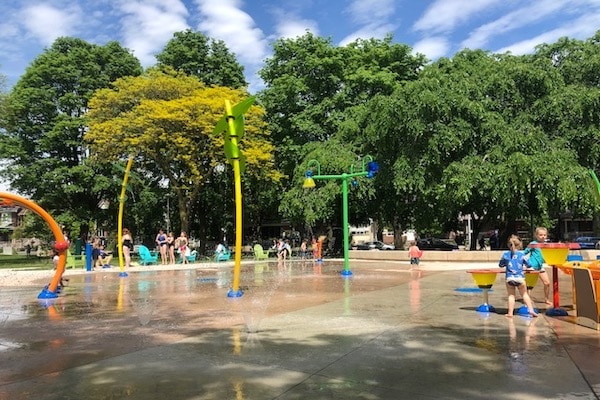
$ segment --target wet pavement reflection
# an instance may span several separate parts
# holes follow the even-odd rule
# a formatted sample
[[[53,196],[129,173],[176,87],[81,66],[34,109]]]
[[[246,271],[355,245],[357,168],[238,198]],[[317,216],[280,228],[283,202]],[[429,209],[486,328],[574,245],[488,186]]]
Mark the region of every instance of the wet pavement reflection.
[[[232,264],[207,264],[193,269],[133,271],[126,278],[111,270],[73,275],[58,299],[37,301],[40,285],[0,290],[0,399],[165,399],[300,399],[363,398],[367,399],[410,398],[596,398],[595,389],[600,383],[598,363],[590,360],[590,355],[599,355],[600,342],[596,331],[578,326],[567,318],[506,318],[500,314],[475,312],[482,294],[454,291],[455,287],[473,286],[463,270],[410,270],[407,263],[352,263],[353,277],[341,277],[342,263],[289,261],[243,264],[241,279],[242,298],[227,298],[232,278]],[[489,294],[501,314],[506,302],[506,295],[500,286]]]

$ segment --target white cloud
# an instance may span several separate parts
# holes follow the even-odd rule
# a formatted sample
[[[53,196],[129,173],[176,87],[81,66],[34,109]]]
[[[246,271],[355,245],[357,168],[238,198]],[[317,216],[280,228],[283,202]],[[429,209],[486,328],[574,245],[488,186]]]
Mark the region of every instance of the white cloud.
[[[343,11],[350,15],[352,21],[356,22],[361,27],[347,35],[340,41],[340,45],[344,46],[359,39],[368,39],[373,38],[382,39],[388,34],[392,34],[398,28],[397,24],[390,23],[389,20],[394,16],[395,10],[395,4],[394,0],[372,0],[368,1],[360,0],[353,0],[349,6]]]
[[[139,0],[123,2],[118,6],[120,11],[125,14],[122,21],[123,39],[125,47],[133,50],[134,54],[145,67],[155,64],[156,60],[154,56],[163,49],[165,45],[172,37],[174,33],[190,28],[185,20],[189,12],[180,0]]]
[[[419,53],[424,54],[427,58],[431,60],[435,60],[439,58],[447,55],[450,47],[449,43],[447,38],[443,37],[430,37],[422,40],[416,43],[413,47],[414,53]]]
[[[600,12],[587,14],[577,19],[551,30],[526,40],[523,40],[494,51],[498,53],[510,52],[515,55],[519,55],[532,53],[537,45],[545,43],[555,43],[560,37],[568,37],[572,39],[585,40],[593,36],[600,25]]]
[[[429,33],[439,33],[453,30],[457,25],[466,21],[474,15],[488,9],[496,4],[502,4],[506,0],[436,0],[426,11],[422,17],[414,23],[413,28],[416,31],[423,31]]]
[[[256,73],[269,53],[269,47],[263,31],[259,29],[251,16],[242,10],[243,2],[239,0],[195,0],[200,14],[200,21],[198,25],[198,30],[215,39],[223,40],[239,61],[245,68],[245,76],[249,82],[249,91],[254,92],[261,89],[264,85]]]
[[[395,0],[371,0],[367,1],[363,0],[353,0],[349,6],[347,7],[345,11],[350,14],[353,21],[362,25],[368,25],[385,23],[394,13],[395,9]]]
[[[229,49],[234,52],[242,64],[252,64],[256,65],[262,63],[268,52],[267,49],[268,46],[263,31],[257,27],[252,17],[242,10],[242,2],[238,0],[195,0],[201,15],[201,20],[198,27],[200,31],[205,32],[209,37],[222,40],[226,43]]]
[[[291,15],[282,13],[277,13],[278,19],[275,30],[277,38],[295,38],[303,35],[308,31],[317,36],[319,35],[319,29],[316,21],[307,19],[301,19]]]
[[[344,46],[358,39],[368,39],[373,38],[380,39],[384,38],[388,34],[393,34],[396,26],[389,24],[382,25],[369,25],[365,26],[345,37],[340,41],[340,45]]]
[[[72,6],[65,8],[59,8],[44,4],[36,4],[38,5],[27,6],[22,9],[21,15],[23,27],[26,31],[26,35],[30,36],[44,45],[49,45],[53,43],[56,38],[63,36],[73,36],[77,31],[79,26],[84,20],[80,7]]]
[[[532,24],[560,11],[562,8],[569,7],[569,3],[552,0],[540,0],[525,7],[520,8],[501,17],[492,22],[483,25],[473,31],[467,39],[462,42],[461,47],[474,49],[484,47],[490,39],[498,35]]]

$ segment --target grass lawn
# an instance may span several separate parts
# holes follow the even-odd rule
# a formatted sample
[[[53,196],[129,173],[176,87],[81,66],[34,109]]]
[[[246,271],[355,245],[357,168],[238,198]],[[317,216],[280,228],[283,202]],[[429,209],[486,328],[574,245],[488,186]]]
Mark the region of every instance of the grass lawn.
[[[17,268],[25,270],[43,270],[52,269],[53,267],[52,259],[49,257],[43,257],[20,255],[0,255],[0,269]]]

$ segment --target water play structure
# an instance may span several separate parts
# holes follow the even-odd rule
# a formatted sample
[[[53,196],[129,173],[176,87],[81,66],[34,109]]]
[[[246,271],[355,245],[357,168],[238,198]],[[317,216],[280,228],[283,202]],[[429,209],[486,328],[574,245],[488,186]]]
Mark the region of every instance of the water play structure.
[[[528,245],[528,247],[540,249],[545,263],[552,267],[553,293],[553,306],[546,311],[546,315],[553,316],[566,316],[568,315],[567,311],[560,307],[559,283],[558,276],[558,269],[566,263],[569,250],[576,250],[580,248],[577,243],[536,243]]]
[[[470,270],[466,273],[470,273],[474,281],[478,288],[482,289],[483,295],[483,303],[476,308],[477,312],[495,312],[495,307],[489,304],[489,291],[492,287],[495,282],[497,274],[505,271],[499,268],[491,269]]]
[[[504,274],[506,269],[500,268],[488,269],[468,270],[467,273],[470,273],[477,287],[483,291],[483,303],[476,308],[476,311],[484,313],[496,312],[496,308],[489,303],[489,292],[496,280],[497,274]],[[532,290],[538,281],[539,275],[539,271],[525,271],[525,279],[528,290]],[[525,305],[517,309],[517,314],[524,316],[529,316],[529,311]]]
[[[39,299],[48,299],[58,297],[58,291],[61,277],[65,269],[67,255],[67,251],[69,244],[65,239],[62,230],[52,217],[42,208],[34,202],[20,196],[13,194],[4,192],[0,192],[1,205],[11,205],[16,203],[36,213],[44,219],[48,224],[55,238],[54,249],[59,253],[59,261],[53,278],[48,286],[44,288],[38,296]]]
[[[120,271],[120,276],[125,277],[127,276],[127,272],[125,272],[124,267],[124,258],[122,241],[123,233],[123,219],[124,205],[126,198],[125,194],[126,194],[127,183],[129,175],[133,162],[133,156],[131,155],[128,159],[126,166],[119,199],[118,227],[118,241],[119,245],[117,246],[118,252],[119,263]]]
[[[217,123],[213,132],[216,135],[224,133],[224,149],[227,160],[232,165],[234,172],[235,198],[235,256],[234,273],[232,287],[228,294],[228,297],[241,297],[243,294],[239,287],[241,265],[242,245],[242,203],[241,174],[245,169],[245,158],[238,146],[238,142],[243,137],[244,129],[244,120],[243,115],[255,101],[255,97],[251,97],[231,107],[229,100],[225,100],[225,114]]]
[[[378,163],[374,161],[369,154],[362,159],[362,169],[358,172],[354,172],[354,165],[350,165],[350,172],[337,175],[321,175],[320,164],[317,160],[310,160],[308,163],[308,169],[306,172],[303,187],[310,190],[316,186],[314,180],[340,180],[342,184],[342,216],[343,238],[344,264],[344,268],[341,274],[346,277],[352,275],[349,266],[349,234],[350,228],[348,220],[348,186],[351,181],[353,185],[357,184],[356,178],[365,176],[371,180],[379,169]],[[313,168],[316,168],[317,174],[313,175]],[[365,165],[365,160],[369,161]]]

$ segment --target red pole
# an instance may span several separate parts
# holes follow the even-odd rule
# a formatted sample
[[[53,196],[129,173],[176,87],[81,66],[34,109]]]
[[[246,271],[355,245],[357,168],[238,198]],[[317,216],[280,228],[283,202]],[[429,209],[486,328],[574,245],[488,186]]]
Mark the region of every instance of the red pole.
[[[553,266],[552,265],[553,275],[553,307],[555,308],[559,308],[559,290],[558,275],[558,271],[557,267]]]

